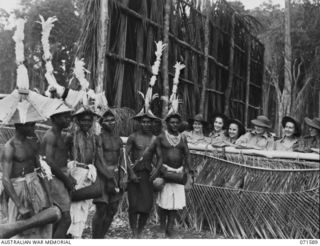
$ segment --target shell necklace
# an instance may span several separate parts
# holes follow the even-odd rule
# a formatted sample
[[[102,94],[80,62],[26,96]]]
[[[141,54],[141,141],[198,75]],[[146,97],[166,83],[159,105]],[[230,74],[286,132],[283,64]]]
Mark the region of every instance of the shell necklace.
[[[181,139],[181,134],[177,134],[179,135],[177,136],[170,134],[166,129],[165,134],[165,135],[168,141],[171,146],[175,147],[180,143]]]

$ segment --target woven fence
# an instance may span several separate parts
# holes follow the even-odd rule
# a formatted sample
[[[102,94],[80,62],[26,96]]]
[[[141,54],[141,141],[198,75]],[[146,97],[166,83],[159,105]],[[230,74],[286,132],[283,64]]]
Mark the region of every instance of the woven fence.
[[[222,235],[227,238],[319,238],[319,179],[320,172],[319,168],[309,168],[312,163],[304,162],[306,164],[289,161],[266,160],[266,158],[256,157],[246,158],[250,161],[245,164],[216,157],[211,153],[202,154],[198,152],[192,154],[193,164],[198,173],[194,186],[187,194],[187,208],[180,213],[180,223],[185,226],[200,230],[204,227],[212,231],[212,233]],[[264,162],[269,164],[273,162],[272,168],[261,166]],[[227,159],[235,159],[244,157],[228,155]]]

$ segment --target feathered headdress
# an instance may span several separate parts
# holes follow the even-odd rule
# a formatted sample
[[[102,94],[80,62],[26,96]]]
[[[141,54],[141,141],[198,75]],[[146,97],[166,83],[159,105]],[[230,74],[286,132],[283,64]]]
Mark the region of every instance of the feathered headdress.
[[[179,115],[178,111],[179,105],[179,99],[177,95],[177,91],[179,82],[180,71],[184,68],[185,68],[185,65],[180,63],[181,62],[177,62],[174,67],[175,69],[175,75],[173,80],[173,84],[172,93],[169,99],[169,110],[168,114],[166,118],[175,114]]]
[[[85,64],[83,59],[75,58],[74,76],[78,79],[81,87],[80,91],[69,90],[68,95],[65,99],[65,103],[71,107],[76,108],[81,104],[85,106],[89,105],[89,100],[93,99],[95,103],[95,109],[97,110],[108,107],[108,103],[106,98],[104,92],[99,93],[95,94],[93,90],[89,88],[89,83],[84,74],[90,72],[85,68]],[[49,85],[45,95],[50,96],[50,89],[55,89],[60,98],[64,92],[65,88],[58,84],[53,73],[54,70],[52,64],[52,55],[50,52],[50,47],[49,38],[51,30],[54,26],[54,22],[58,21],[56,17],[49,17],[46,21],[40,14],[40,21],[38,21],[42,26],[42,37],[41,39],[44,53],[43,57],[46,63],[46,72],[45,76]]]
[[[162,41],[160,41],[156,43],[156,49],[155,56],[156,54],[156,59],[152,67],[152,76],[150,80],[146,95],[145,95],[140,91],[137,92],[140,94],[144,101],[144,105],[140,112],[135,116],[134,115],[133,119],[138,119],[144,116],[146,116],[150,118],[155,119],[157,118],[152,112],[150,109],[150,105],[153,100],[158,97],[160,96],[157,94],[152,95],[153,93],[153,86],[155,85],[156,79],[158,74],[163,50],[165,49],[167,45],[162,43]]]
[[[15,50],[17,69],[17,86],[21,92],[23,90],[27,92],[29,89],[29,82],[27,69],[23,63],[25,59],[24,54],[24,46],[23,42],[24,40],[24,27],[26,20],[22,19],[18,19],[17,21],[16,19],[16,30],[13,36],[13,40],[15,41]]]
[[[36,22],[42,25],[42,35],[41,40],[43,48],[43,59],[45,60],[45,64],[46,70],[45,77],[48,83],[48,87],[45,93],[48,96],[50,96],[50,92],[51,88],[56,90],[58,95],[62,95],[65,89],[64,87],[58,84],[55,77],[53,73],[54,70],[52,64],[52,55],[50,51],[50,46],[49,39],[50,33],[54,25],[53,23],[57,21],[57,17],[49,17],[46,21],[43,16],[39,15],[40,21]]]
[[[33,122],[46,120],[50,115],[50,113],[54,112],[63,102],[60,100],[54,100],[43,96],[33,91],[29,91],[29,85],[28,72],[24,64],[24,46],[23,42],[24,38],[24,28],[25,20],[19,18],[16,22],[16,30],[13,38],[15,42],[15,49],[17,68],[17,88],[10,94],[0,101],[0,118],[1,124],[18,124],[16,123],[24,124],[28,122]]]
[[[80,84],[82,93],[81,92],[82,98],[79,98],[79,101],[73,103],[73,104],[82,102],[83,106],[87,106],[90,104],[89,101],[92,100],[94,101],[94,110],[99,114],[101,110],[105,110],[105,109],[109,108],[107,98],[106,100],[105,92],[96,93],[91,89],[89,89],[89,83],[85,76],[85,73],[91,73],[86,69],[85,68],[85,63],[82,57],[82,59],[75,58],[75,62],[74,75],[78,80]]]

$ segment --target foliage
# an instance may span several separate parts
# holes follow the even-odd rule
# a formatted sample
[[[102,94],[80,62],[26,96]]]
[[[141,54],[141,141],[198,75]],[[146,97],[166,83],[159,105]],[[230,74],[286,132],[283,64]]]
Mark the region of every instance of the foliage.
[[[0,93],[6,93],[12,90],[11,80],[14,78],[15,64],[15,60],[14,56],[11,55],[14,54],[14,45],[12,39],[13,32],[10,30],[6,30],[5,27],[7,21],[9,17],[9,15],[5,10],[1,9],[0,10],[0,55],[1,53],[0,60],[0,82],[1,80],[0,87]]]
[[[46,19],[51,16],[56,16],[58,19],[51,33],[50,41],[51,45],[51,52],[53,56],[53,66],[55,70],[55,76],[60,84],[65,85],[71,72],[75,55],[76,43],[79,35],[81,22],[77,7],[81,1],[67,0],[22,0],[21,3],[22,8],[18,10],[14,10],[14,14],[18,17],[22,17],[27,19],[25,27],[25,51],[26,63],[28,67],[31,87],[37,87],[42,93],[46,85],[44,77],[45,69],[45,63],[42,59],[41,32],[41,26],[38,22],[40,14]],[[0,34],[1,38],[0,49],[4,49],[10,55],[6,58],[1,56],[1,63],[8,64],[7,66],[11,68],[15,71],[14,54],[14,50],[7,47],[14,47],[11,32],[1,29]],[[0,88],[2,92],[9,92],[11,85],[15,83],[14,75],[9,77],[6,73],[4,84],[8,86]],[[0,18],[6,17],[6,13],[0,10]],[[0,74],[5,73],[3,67]]]
[[[291,73],[293,78],[292,83],[292,99],[291,114],[295,116],[301,122],[304,116],[308,116],[313,117],[318,115],[319,109],[319,91],[320,87],[319,78],[319,49],[320,31],[319,27],[320,21],[320,5],[315,1],[308,0],[304,1],[294,1],[291,5],[291,28],[292,50],[292,62]],[[268,84],[278,84],[281,91],[283,91],[284,81],[284,12],[279,5],[274,5],[270,2],[266,2],[250,12],[259,22],[263,24],[263,28],[259,32],[259,37],[265,45],[265,49],[266,79]],[[274,95],[272,94],[269,99],[274,100]],[[272,103],[266,104],[267,109]],[[271,115],[272,119],[276,116]]]

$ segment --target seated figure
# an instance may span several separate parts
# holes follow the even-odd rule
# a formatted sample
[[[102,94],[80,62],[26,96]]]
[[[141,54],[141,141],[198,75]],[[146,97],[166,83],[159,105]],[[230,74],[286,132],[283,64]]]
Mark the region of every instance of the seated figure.
[[[226,136],[225,135],[225,129],[227,125],[227,118],[225,115],[221,114],[216,114],[214,117],[213,125],[214,127],[213,131],[211,132],[209,136],[211,139],[211,144],[214,145],[220,145],[218,144],[222,142],[221,141],[225,140]]]
[[[210,143],[211,139],[205,136],[205,129],[207,125],[207,123],[203,118],[202,114],[197,114],[193,119],[189,120],[192,130],[190,131],[185,131],[182,133],[186,138],[188,143],[192,144],[196,144],[203,143],[203,144]]]
[[[282,125],[284,133],[284,136],[280,139],[276,141],[275,142],[274,146],[274,150],[281,151],[293,151],[293,148],[295,144],[297,144],[299,138],[301,134],[300,124],[293,118],[288,116],[284,116],[282,120]]]
[[[261,115],[254,119],[250,121],[254,125],[254,129],[252,131],[248,132],[239,138],[239,139],[234,143],[240,147],[249,148],[260,150],[273,150],[274,141],[273,136],[268,132],[271,128],[271,123],[269,119],[265,116]]]
[[[239,137],[241,137],[244,133],[245,135],[245,128],[242,123],[238,120],[236,119],[232,119],[234,120],[230,120],[230,121],[227,128],[226,135],[226,139],[223,141],[228,145],[234,145]]]
[[[293,150],[295,151],[304,152],[313,152],[311,151],[319,152],[320,144],[320,118],[317,118],[311,119],[307,117],[305,119],[305,123],[306,123],[309,129],[309,135],[305,136],[300,139],[299,139],[298,143],[293,146]]]

